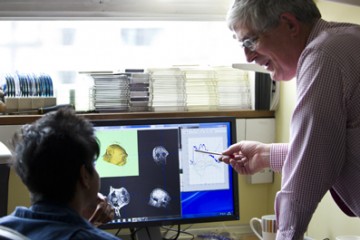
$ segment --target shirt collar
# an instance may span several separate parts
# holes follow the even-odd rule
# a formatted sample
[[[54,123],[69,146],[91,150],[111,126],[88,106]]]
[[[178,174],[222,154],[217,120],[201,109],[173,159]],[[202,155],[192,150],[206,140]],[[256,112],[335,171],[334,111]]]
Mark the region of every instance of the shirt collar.
[[[306,46],[311,42],[321,33],[324,28],[325,30],[328,26],[332,25],[330,23],[322,19],[319,19],[314,25],[310,33],[307,41]]]

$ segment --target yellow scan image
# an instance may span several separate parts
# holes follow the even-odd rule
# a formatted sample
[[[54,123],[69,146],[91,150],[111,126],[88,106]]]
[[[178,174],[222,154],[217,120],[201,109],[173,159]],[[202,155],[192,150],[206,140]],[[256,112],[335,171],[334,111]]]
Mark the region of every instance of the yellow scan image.
[[[118,144],[112,144],[107,147],[106,152],[103,156],[103,160],[110,163],[120,166],[122,166],[126,164],[128,155],[125,149]]]

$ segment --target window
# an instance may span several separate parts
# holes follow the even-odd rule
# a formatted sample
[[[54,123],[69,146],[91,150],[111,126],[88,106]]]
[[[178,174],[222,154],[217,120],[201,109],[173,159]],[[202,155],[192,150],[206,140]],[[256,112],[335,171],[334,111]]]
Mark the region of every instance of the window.
[[[232,38],[232,34],[224,21],[131,21],[109,20],[51,20],[7,21],[0,21],[0,30],[2,34],[0,41],[0,73],[13,73],[17,71],[29,73],[46,73],[51,76],[58,91],[72,87],[78,77],[78,71],[120,71],[127,68],[167,67],[174,65],[196,65],[229,66],[233,63],[244,62],[244,55],[242,50]],[[59,103],[65,102],[60,99]]]

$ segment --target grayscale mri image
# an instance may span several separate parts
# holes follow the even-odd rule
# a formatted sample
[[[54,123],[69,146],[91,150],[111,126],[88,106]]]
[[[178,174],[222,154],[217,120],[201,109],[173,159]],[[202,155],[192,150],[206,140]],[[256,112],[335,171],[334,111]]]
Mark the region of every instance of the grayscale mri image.
[[[150,205],[157,208],[165,208],[169,205],[171,198],[168,193],[164,190],[159,188],[157,188],[153,190],[150,195],[149,204]]]
[[[110,185],[110,190],[108,196],[108,200],[115,210],[115,213],[116,217],[121,217],[120,210],[123,207],[129,204],[130,202],[130,195],[126,188],[123,187],[119,188],[115,188],[111,186]]]
[[[166,165],[167,155],[168,157],[169,153],[166,149],[165,147],[161,146],[156,146],[155,148],[154,146],[153,153],[152,151],[154,161],[159,165]]]

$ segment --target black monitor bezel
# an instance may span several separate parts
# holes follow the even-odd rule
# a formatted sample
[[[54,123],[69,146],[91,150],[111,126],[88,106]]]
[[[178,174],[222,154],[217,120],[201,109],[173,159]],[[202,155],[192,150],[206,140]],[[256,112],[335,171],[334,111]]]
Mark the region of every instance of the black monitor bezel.
[[[231,136],[230,139],[232,144],[236,142],[236,118],[228,116],[210,116],[206,117],[175,117],[137,118],[121,119],[91,120],[93,126],[106,126],[146,125],[157,124],[196,123],[226,122],[230,123]],[[238,178],[238,174],[230,167],[233,182],[232,183],[233,188],[234,214],[225,216],[219,216],[200,218],[190,218],[172,219],[148,221],[144,222],[109,223],[100,226],[100,228],[105,229],[130,228],[149,227],[157,226],[174,225],[215,222],[230,221],[235,221],[240,219],[239,199]]]

